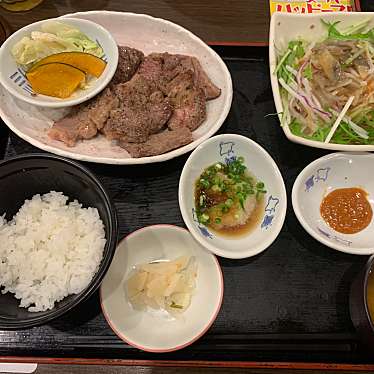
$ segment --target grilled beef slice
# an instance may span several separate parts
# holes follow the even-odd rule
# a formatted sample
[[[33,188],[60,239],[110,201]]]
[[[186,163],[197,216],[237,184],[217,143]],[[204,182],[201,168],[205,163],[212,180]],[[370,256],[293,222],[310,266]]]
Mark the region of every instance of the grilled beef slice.
[[[101,130],[109,116],[110,111],[118,106],[119,102],[117,97],[113,94],[113,90],[116,86],[115,82],[119,83],[128,81],[135,72],[144,57],[143,53],[132,48],[126,47],[119,47],[119,57],[118,66],[114,77],[109,87],[101,93],[88,102],[80,105],[72,109],[71,113],[53,124],[52,128],[48,131],[48,135],[53,139],[61,141],[71,147],[75,145],[78,140],[85,139],[89,139],[97,135],[97,130]]]
[[[113,78],[112,77],[111,85],[115,85],[117,84],[126,82],[132,78],[138,68],[144,57],[143,52],[126,46],[119,46],[118,48],[119,56],[117,68]]]
[[[204,93],[202,89],[194,85],[193,80],[193,75],[191,71],[187,71],[177,75],[167,86],[168,96],[174,108],[173,113],[168,123],[168,127],[171,129],[176,129],[182,127],[186,127],[193,131],[200,126],[200,124],[206,119],[206,105]]]
[[[177,75],[188,71],[192,72],[194,85],[203,90],[206,100],[210,100],[216,98],[220,95],[221,91],[217,86],[215,86],[203,69],[198,59],[195,57],[177,54],[171,54],[167,53],[154,53],[147,56],[141,65],[139,71],[141,73],[143,64],[147,68],[143,70],[147,72],[152,63],[159,66],[159,71],[161,66],[162,75],[158,72],[159,77],[154,73],[161,87],[167,82],[169,82],[174,79]]]
[[[107,89],[89,102],[76,107],[69,115],[54,124],[48,136],[61,141],[70,146],[74,146],[77,140],[93,138],[99,130],[110,140],[114,139],[134,157],[141,157],[160,154],[187,144],[192,141],[192,133],[206,118],[206,101],[220,95],[220,91],[210,80],[195,57],[165,53],[154,53],[146,57],[140,51],[127,47],[119,47],[119,63],[115,76]]]
[[[68,115],[54,123],[52,127],[48,132],[50,138],[64,142],[66,145],[71,147],[75,145],[78,140],[92,138],[96,135],[98,130],[102,129],[109,116],[111,110],[118,106],[118,99],[113,94],[111,90],[107,88],[100,94],[93,99],[87,104],[83,104],[76,107]]]
[[[144,157],[163,154],[164,153],[188,144],[192,142],[192,134],[190,130],[185,127],[184,127],[171,131],[167,129],[159,133],[151,135],[146,142],[137,144],[133,143],[128,143],[124,140],[120,140],[119,145],[128,151],[132,157],[136,158],[140,157]]]
[[[118,109],[112,111],[104,127],[103,132],[108,139],[121,139],[126,142],[137,143],[145,142],[151,134],[157,133],[163,128],[170,117],[172,112],[172,108],[167,98],[159,91],[154,91],[153,85],[142,76],[137,74],[129,82],[116,86],[116,95],[119,99],[120,105]]]

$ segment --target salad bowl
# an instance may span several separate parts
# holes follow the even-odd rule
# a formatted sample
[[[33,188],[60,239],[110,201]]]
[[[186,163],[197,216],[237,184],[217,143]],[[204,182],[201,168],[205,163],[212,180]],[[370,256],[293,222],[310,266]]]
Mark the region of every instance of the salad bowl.
[[[65,19],[49,19],[33,23],[19,30],[13,34],[4,42],[0,48],[0,83],[12,96],[27,103],[41,107],[50,108],[57,108],[70,107],[81,103],[88,100],[96,95],[105,88],[112,78],[116,70],[118,62],[118,50],[117,45],[113,37],[105,28],[98,24],[89,20],[73,18]],[[17,63],[11,52],[16,43],[27,37],[30,37],[32,32],[40,32],[43,25],[54,21],[57,21],[72,26],[80,31],[98,44],[103,49],[103,54],[102,59],[106,62],[106,66],[100,77],[92,81],[83,89],[78,89],[69,97],[65,99],[39,94],[35,94],[26,76],[26,72],[25,68]],[[41,34],[40,37],[39,50],[32,51],[36,55],[44,53],[43,48],[48,49],[50,44],[48,38],[51,35],[45,35],[45,40]],[[75,43],[79,42],[80,35],[76,35],[76,39],[69,37],[61,37],[62,41],[66,39]],[[28,49],[27,44],[24,49]]]
[[[344,35],[353,35],[353,38],[363,39],[366,33],[374,27],[374,13],[368,12],[363,13],[357,12],[344,12],[322,13],[308,15],[302,14],[289,14],[277,12],[273,14],[270,25],[269,44],[269,53],[271,84],[276,108],[284,133],[290,141],[312,147],[331,150],[350,151],[374,151],[374,141],[367,139],[367,131],[357,127],[350,119],[344,118],[347,122],[343,132],[348,131],[351,137],[343,140],[326,142],[327,134],[320,126],[317,130],[321,129],[321,136],[301,136],[300,131],[290,131],[291,119],[288,110],[290,100],[284,98],[281,91],[285,89],[284,82],[279,81],[280,76],[279,72],[282,65],[288,69],[285,73],[295,77],[291,80],[305,80],[307,72],[303,71],[303,77],[293,68],[287,65],[287,59],[281,59],[287,54],[297,54],[299,59],[303,59],[313,46],[325,40],[328,36],[335,41],[347,39]],[[323,111],[315,114],[317,119],[326,116],[333,118],[339,114],[330,107],[326,107],[325,102],[312,102],[316,97],[311,97],[307,89],[298,91],[294,86],[287,85],[288,97],[298,95],[297,103],[300,98],[312,111]],[[369,138],[372,139],[371,129]],[[300,42],[301,48],[296,44]]]

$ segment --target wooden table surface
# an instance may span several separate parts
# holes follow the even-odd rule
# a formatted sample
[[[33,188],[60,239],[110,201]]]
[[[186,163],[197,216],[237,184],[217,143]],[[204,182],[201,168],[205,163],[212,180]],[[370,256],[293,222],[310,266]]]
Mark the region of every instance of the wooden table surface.
[[[13,13],[0,8],[0,15],[10,23],[13,31],[30,23],[47,18],[57,17],[61,15],[73,12],[95,10],[106,10],[144,13],[170,20],[187,28],[210,44],[264,44],[268,38],[268,29],[270,16],[268,0],[136,0],[44,0],[42,4],[28,12]]]

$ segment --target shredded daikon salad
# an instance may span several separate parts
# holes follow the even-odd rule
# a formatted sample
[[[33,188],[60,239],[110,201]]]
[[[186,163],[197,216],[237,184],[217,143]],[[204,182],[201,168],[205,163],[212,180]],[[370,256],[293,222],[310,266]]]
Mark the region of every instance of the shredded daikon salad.
[[[344,114],[330,141],[331,143],[346,144],[374,144],[374,28],[369,28],[369,19],[343,30],[338,29],[339,22],[329,23],[322,21],[327,29],[327,37],[322,41],[315,43],[302,40],[294,40],[289,42],[286,50],[279,53],[275,72],[279,81],[283,111],[281,115],[281,125],[288,124],[289,128],[294,135],[321,142],[325,141],[340,114]],[[346,113],[342,113],[344,108],[352,96],[353,100]]]
[[[165,310],[174,315],[185,311],[190,305],[192,296],[196,286],[197,264],[194,257],[183,256],[171,261],[155,262],[137,265],[132,274],[126,283],[128,297],[130,302],[134,308],[143,310],[147,307]]]

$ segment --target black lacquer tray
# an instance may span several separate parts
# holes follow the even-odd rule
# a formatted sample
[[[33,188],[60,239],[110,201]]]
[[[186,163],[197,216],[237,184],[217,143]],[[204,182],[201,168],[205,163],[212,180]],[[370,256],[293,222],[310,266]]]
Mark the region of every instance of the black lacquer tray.
[[[23,331],[0,331],[0,355],[9,356],[69,357],[136,360],[273,361],[292,361],[359,364],[373,364],[374,358],[366,354],[358,339],[350,319],[348,301],[350,284],[355,276],[367,261],[367,257],[343,254],[323,246],[307,234],[299,224],[292,210],[290,192],[296,176],[306,165],[327,152],[293,144],[286,139],[276,116],[268,115],[275,112],[270,83],[266,48],[222,47],[217,49],[227,64],[233,77],[234,95],[232,109],[219,133],[238,133],[249,137],[265,147],[278,164],[285,180],[289,199],[286,221],[278,239],[263,254],[244,260],[219,259],[224,275],[225,292],[222,308],[215,322],[207,334],[191,346],[177,352],[165,354],[144,353],[125,344],[111,331],[102,314],[97,294],[69,314],[50,324]],[[93,164],[86,165],[97,175],[109,192],[117,209],[120,226],[120,237],[147,225],[165,223],[184,226],[178,204],[178,183],[180,174],[188,154],[164,163],[130,167]],[[40,151],[6,130],[6,126],[0,123],[0,158]]]

